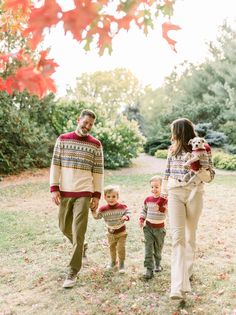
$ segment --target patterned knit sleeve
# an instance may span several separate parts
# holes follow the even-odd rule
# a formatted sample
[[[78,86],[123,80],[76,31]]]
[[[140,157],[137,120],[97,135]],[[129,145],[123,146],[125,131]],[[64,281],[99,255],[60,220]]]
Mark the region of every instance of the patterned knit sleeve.
[[[171,153],[169,149],[166,163],[166,166],[164,174],[162,179],[161,192],[161,197],[163,198],[167,198],[168,194],[167,186],[169,177],[170,175],[170,167]]]
[[[59,137],[56,142],[54,149],[51,165],[50,170],[50,190],[51,192],[55,191],[59,191],[59,186],[61,171],[61,144],[60,137]]]
[[[100,198],[103,187],[104,175],[104,166],[103,149],[101,143],[100,146],[95,150],[94,163],[92,171],[93,181],[94,186],[94,190],[93,197],[95,197]]]
[[[142,208],[139,220],[141,221],[145,221],[147,216],[147,203],[145,199],[143,206],[142,207]]]
[[[128,220],[127,221],[131,218],[130,217],[131,212],[126,205],[124,205],[124,209],[123,216],[127,216]]]

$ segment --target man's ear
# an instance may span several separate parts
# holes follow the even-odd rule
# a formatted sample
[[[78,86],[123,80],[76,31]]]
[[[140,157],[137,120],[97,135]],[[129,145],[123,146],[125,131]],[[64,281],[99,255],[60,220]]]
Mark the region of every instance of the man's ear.
[[[190,146],[192,143],[192,139],[190,139],[188,143]]]

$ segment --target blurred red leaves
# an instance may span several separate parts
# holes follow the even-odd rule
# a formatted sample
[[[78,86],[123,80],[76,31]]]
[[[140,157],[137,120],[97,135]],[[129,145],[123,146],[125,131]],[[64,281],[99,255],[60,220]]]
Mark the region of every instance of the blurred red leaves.
[[[165,40],[166,38],[166,40],[173,50],[176,52],[176,48],[175,47],[176,41],[170,38],[168,32],[170,31],[174,31],[182,29],[180,27],[180,26],[172,24],[168,22],[166,22],[162,24],[162,35]]]
[[[57,25],[62,22],[65,33],[71,32],[74,38],[79,42],[86,42],[85,49],[90,49],[90,43],[95,41],[101,56],[107,48],[110,54],[112,50],[112,41],[115,35],[123,28],[128,31],[132,22],[145,32],[152,26],[152,19],[151,15],[154,9],[157,11],[155,17],[159,16],[159,12],[162,12],[164,16],[173,14],[172,13],[175,0],[164,0],[166,1],[157,0],[119,1],[115,4],[109,0],[96,1],[92,0],[74,0],[74,8],[68,11],[63,11],[61,7],[56,0],[45,0],[40,7],[29,0],[5,0],[3,5],[4,11],[15,12],[25,16],[24,22],[14,27],[28,40],[28,45],[32,51],[38,51],[40,43],[44,41],[45,30]],[[7,76],[0,75],[0,90],[4,90],[11,94],[13,90],[23,91],[26,88],[31,94],[35,94],[41,97],[45,95],[48,90],[55,92],[56,90],[54,82],[50,77],[54,72],[57,65],[52,59],[46,59],[46,52],[40,52],[38,62],[29,59],[27,63],[21,66],[13,73]],[[176,41],[169,36],[169,31],[175,31],[180,29],[180,27],[165,21],[162,25],[162,36],[168,43],[172,49],[176,52],[175,46]],[[0,70],[4,72],[4,68],[9,61],[9,54],[0,51]],[[14,58],[25,61],[24,50]],[[113,12],[108,9],[109,5],[113,5]],[[149,12],[147,21],[145,12]],[[0,27],[4,30],[4,23]],[[24,29],[21,28],[24,24]]]
[[[40,54],[40,59],[36,65],[30,58],[30,56],[26,55],[28,66],[23,66],[16,70],[15,74],[8,77],[4,80],[0,78],[0,90],[5,91],[10,94],[15,90],[22,92],[26,89],[32,94],[38,95],[39,97],[43,97],[48,89],[49,90],[56,93],[56,88],[54,82],[50,76],[55,72],[57,65],[52,59],[47,59],[47,51],[42,51]],[[22,52],[20,52],[13,57],[17,58],[22,59]],[[9,60],[1,56],[0,55],[0,60],[4,60],[8,61]]]

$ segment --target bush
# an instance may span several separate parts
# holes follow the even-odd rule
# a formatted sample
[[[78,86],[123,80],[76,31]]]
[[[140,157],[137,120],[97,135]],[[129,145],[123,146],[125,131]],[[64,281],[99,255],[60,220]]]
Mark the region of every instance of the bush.
[[[224,132],[224,133],[227,137],[228,143],[234,145],[236,145],[236,122],[234,121],[228,121],[223,125],[221,126],[220,131]]]
[[[111,169],[115,169],[119,167],[123,167],[131,165],[131,160],[136,157],[141,150],[144,143],[145,139],[142,135],[139,130],[138,125],[135,121],[129,121],[125,116],[121,116],[119,120],[115,123],[111,121],[97,123],[94,128],[94,133],[97,138],[102,142],[104,151],[104,160],[105,168]]]
[[[159,150],[167,149],[170,145],[171,143],[169,137],[170,136],[165,136],[155,139],[150,139],[145,143],[144,148],[145,153],[147,153],[153,156],[154,156],[156,151]]]
[[[213,155],[213,163],[215,167],[219,169],[232,170],[236,170],[236,155],[232,155],[222,152],[220,152]]]
[[[234,145],[226,145],[225,147],[224,145],[224,150],[227,150],[225,151],[231,154],[236,154],[236,146]]]
[[[0,96],[0,123],[1,127],[0,144],[0,174],[9,174],[16,173],[28,168],[37,167],[39,168],[49,166],[51,158],[51,154],[50,150],[53,136],[53,130],[50,124],[50,118],[51,99],[49,98],[41,100],[34,96],[29,96],[27,92],[21,93],[17,93],[11,96],[1,91]],[[40,115],[41,109],[47,107]]]
[[[155,157],[163,159],[166,159],[168,154],[168,150],[157,150],[155,153]]]
[[[227,136],[222,132],[214,131],[209,128],[213,127],[211,123],[201,123],[197,125],[196,125],[195,129],[199,136],[205,138],[205,139],[208,143],[210,145],[213,147],[222,147],[226,144],[227,140]]]

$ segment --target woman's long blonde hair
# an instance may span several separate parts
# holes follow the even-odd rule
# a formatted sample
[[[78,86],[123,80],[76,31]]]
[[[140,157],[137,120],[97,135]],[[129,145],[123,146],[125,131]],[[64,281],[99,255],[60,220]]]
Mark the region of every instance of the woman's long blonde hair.
[[[170,139],[174,142],[173,143],[171,147],[171,151],[172,155],[177,155],[181,153],[182,151],[187,152],[191,152],[192,147],[188,144],[190,139],[191,139],[197,136],[194,127],[193,123],[188,119],[186,118],[180,118],[175,120],[174,120],[171,125],[172,138]]]

